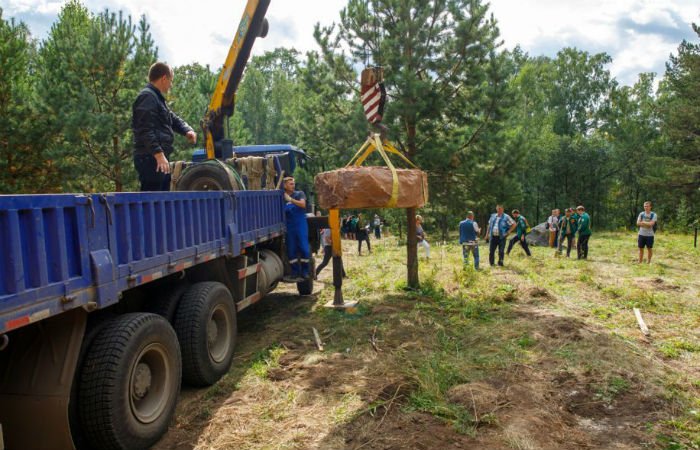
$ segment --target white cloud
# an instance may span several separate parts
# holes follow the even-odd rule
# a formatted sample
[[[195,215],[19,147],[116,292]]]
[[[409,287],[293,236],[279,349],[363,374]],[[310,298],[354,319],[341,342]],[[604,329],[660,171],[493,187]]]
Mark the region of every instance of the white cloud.
[[[217,68],[223,63],[242,15],[246,2],[242,0],[225,2],[214,0],[199,0],[194,7],[191,2],[177,2],[161,0],[153,0],[146,2],[138,0],[110,0],[119,4],[109,5],[111,9],[125,9],[135,18],[145,14],[152,27],[154,38],[160,50],[160,56],[171,64],[180,65],[196,61]],[[280,1],[272,0],[266,16],[270,24],[270,31],[266,39],[259,39],[253,48],[253,54],[260,54],[278,47],[294,47],[303,52],[317,48],[312,34],[316,21],[328,23],[339,18],[339,11],[345,5],[345,0],[305,1]],[[105,7],[104,0],[89,0],[91,9],[99,10]]]
[[[491,10],[496,18],[507,49],[518,44],[532,56],[543,54],[553,57],[563,46],[573,46],[594,53],[605,51],[615,59],[609,70],[624,84],[633,83],[638,72],[651,70],[663,75],[664,63],[683,38],[695,39],[690,27],[691,22],[700,22],[700,10],[696,0],[675,0],[669,1],[647,0],[491,0]],[[130,14],[135,21],[145,13],[162,59],[176,66],[196,61],[217,68],[223,63],[246,2],[242,0],[200,0],[196,2],[180,2],[169,0],[85,0],[90,11],[97,12],[107,8],[115,11],[121,9]],[[267,15],[270,25],[269,37],[257,41],[253,49],[253,55],[279,47],[293,47],[302,52],[317,49],[313,36],[314,23],[328,25],[339,20],[339,12],[347,0],[272,0]],[[66,1],[28,0],[0,0],[4,18],[13,16],[26,21],[35,35],[41,39],[45,36],[60,7]]]
[[[678,0],[661,2],[653,0],[589,0],[584,2],[571,0],[562,1],[546,0],[492,0],[491,9],[499,23],[499,27],[507,49],[519,45],[531,55],[554,56],[559,49],[565,46],[573,46],[592,53],[605,52],[614,58],[609,70],[623,84],[633,84],[639,72],[654,71],[659,77],[663,75],[665,62],[683,38],[693,39],[694,34],[689,25],[700,21],[700,10],[696,0]]]

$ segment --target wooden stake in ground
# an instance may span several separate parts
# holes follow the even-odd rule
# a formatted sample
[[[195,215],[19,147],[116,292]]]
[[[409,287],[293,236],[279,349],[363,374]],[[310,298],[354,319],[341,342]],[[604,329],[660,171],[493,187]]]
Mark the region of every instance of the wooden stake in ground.
[[[644,335],[648,337],[650,336],[650,332],[641,315],[641,313],[639,309],[635,307],[633,310],[637,320],[639,326],[641,331]]]
[[[377,326],[375,324],[372,335],[369,341],[373,348],[376,352],[381,352],[381,349],[378,347],[376,337]]]
[[[313,332],[316,344],[319,351],[323,351],[323,346],[318,332],[316,328],[314,327],[312,327]]]

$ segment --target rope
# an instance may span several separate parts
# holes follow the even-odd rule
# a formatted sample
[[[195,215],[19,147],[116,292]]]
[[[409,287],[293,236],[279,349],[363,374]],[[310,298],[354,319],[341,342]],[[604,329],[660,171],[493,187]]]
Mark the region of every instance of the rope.
[[[266,155],[266,182],[264,187],[267,189],[275,189],[276,185],[275,182],[275,178],[277,175],[277,171],[275,167],[275,155]]]
[[[177,184],[182,174],[183,168],[187,163],[184,161],[179,161],[170,163],[171,173],[171,179],[170,190],[174,192],[177,188]]]

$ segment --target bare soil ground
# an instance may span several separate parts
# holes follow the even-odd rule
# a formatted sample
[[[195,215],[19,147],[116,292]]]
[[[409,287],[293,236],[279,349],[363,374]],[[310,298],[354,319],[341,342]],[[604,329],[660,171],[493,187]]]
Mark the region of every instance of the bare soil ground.
[[[374,241],[371,256],[357,256],[354,242],[344,242],[345,260],[349,276],[344,286],[345,298],[361,300],[360,313],[345,315],[321,307],[333,296],[329,269],[324,270],[313,296],[299,297],[289,286],[240,314],[237,353],[230,373],[210,389],[183,388],[176,416],[168,434],[154,447],[158,449],[229,448],[321,448],[376,449],[509,448],[697,448],[700,444],[700,375],[699,253],[681,236],[659,236],[655,264],[637,266],[633,235],[596,235],[591,242],[591,261],[581,262],[555,257],[550,249],[536,248],[530,260],[516,249],[503,269],[486,267],[481,273],[462,265],[459,247],[433,245],[433,259],[420,259],[421,290],[405,290],[405,250],[393,239]],[[640,334],[631,308],[640,307],[652,333],[649,339]],[[312,327],[318,328],[325,345],[321,353],[313,341]]]

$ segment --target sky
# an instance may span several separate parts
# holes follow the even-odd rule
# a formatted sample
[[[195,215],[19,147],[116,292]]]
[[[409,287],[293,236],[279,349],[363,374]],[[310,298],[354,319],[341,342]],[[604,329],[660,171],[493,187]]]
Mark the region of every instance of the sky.
[[[665,63],[683,39],[698,43],[698,37],[692,30],[690,23],[700,23],[700,2],[696,0],[491,0],[490,9],[497,20],[505,48],[511,49],[518,45],[531,56],[554,56],[562,47],[571,46],[593,53],[605,52],[614,57],[609,69],[621,84],[632,85],[640,72],[655,72],[660,79],[665,72]],[[129,13],[135,21],[142,15],[146,16],[161,59],[175,66],[196,62],[218,68],[224,61],[246,2],[242,0],[205,0],[189,1],[157,0],[82,0],[93,13],[107,9]],[[255,43],[253,55],[279,47],[293,47],[302,52],[318,49],[313,37],[314,24],[328,25],[339,21],[339,13],[348,0],[272,0],[267,15],[270,25],[268,37]],[[26,22],[34,36],[40,39],[45,38],[64,1],[46,0],[0,0],[4,20],[11,17]]]

